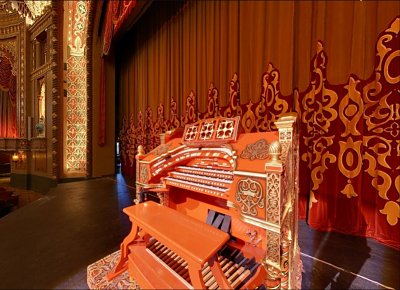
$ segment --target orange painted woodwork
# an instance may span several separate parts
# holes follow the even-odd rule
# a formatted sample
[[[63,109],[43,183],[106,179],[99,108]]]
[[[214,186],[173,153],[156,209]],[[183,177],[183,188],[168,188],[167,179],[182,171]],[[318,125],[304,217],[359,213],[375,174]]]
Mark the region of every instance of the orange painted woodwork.
[[[254,288],[264,285],[268,288],[296,289],[301,285],[301,266],[297,236],[297,198],[298,192],[296,179],[298,174],[297,138],[295,122],[297,116],[290,114],[280,118],[276,123],[279,131],[259,133],[239,133],[239,117],[205,119],[186,126],[181,137],[166,134],[163,138],[166,142],[144,155],[141,147],[136,156],[136,205],[123,209],[132,223],[132,229],[121,245],[121,258],[113,271],[107,275],[111,279],[127,269],[130,275],[143,288],[166,288],[171,289],[184,288],[207,289]],[[152,201],[144,201],[149,193],[153,200],[159,200],[159,204]]]
[[[134,225],[136,225],[152,236],[156,237],[162,243],[166,245],[173,250],[190,263],[195,263],[201,266],[213,256],[229,239],[229,235],[211,226],[201,222],[191,217],[181,214],[174,210],[159,204],[150,201],[125,208],[123,211],[127,214]]]
[[[221,288],[229,288],[229,285],[223,275],[217,261],[214,261],[218,250],[229,240],[229,235],[211,226],[162,205],[149,201],[126,208],[123,210],[129,217],[133,224],[140,228],[142,231],[154,237],[187,261],[190,266],[189,271],[190,277],[195,288],[205,288],[201,275],[201,269],[207,261],[213,273],[219,283]],[[147,273],[139,274],[146,269],[141,268],[143,262],[133,257],[142,254],[142,259],[146,260],[149,265],[153,265],[153,269],[157,269],[155,265],[154,259],[144,254],[144,247],[141,245],[137,245],[138,250],[133,250],[133,255],[130,262],[133,272],[138,274],[136,279],[151,288],[157,288],[161,286],[158,282],[153,284],[143,277]],[[157,279],[166,280],[171,280],[171,287],[178,287],[175,284],[177,280],[175,276],[171,275],[165,267],[161,267],[157,274]],[[137,229],[133,229],[133,233],[137,233]]]

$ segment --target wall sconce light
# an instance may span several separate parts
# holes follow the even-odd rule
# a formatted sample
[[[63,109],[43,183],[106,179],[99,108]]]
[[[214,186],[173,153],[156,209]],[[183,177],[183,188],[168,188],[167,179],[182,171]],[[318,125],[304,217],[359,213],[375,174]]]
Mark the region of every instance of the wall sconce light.
[[[22,152],[14,152],[12,155],[12,161],[16,163],[18,162],[22,162],[23,161],[23,157]]]

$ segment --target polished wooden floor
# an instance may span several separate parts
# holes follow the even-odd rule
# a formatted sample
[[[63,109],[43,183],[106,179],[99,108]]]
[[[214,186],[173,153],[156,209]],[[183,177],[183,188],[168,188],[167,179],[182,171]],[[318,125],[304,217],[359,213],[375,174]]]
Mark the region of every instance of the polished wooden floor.
[[[86,266],[117,250],[124,236],[129,232],[130,224],[122,209],[131,204],[133,189],[128,186],[121,174],[114,177],[60,184],[43,197],[24,207],[0,219],[0,289],[86,289]],[[299,225],[299,241],[302,254],[303,269],[302,288],[307,289],[400,289],[400,252],[384,246],[373,240],[333,233],[318,232],[311,229],[302,221]]]

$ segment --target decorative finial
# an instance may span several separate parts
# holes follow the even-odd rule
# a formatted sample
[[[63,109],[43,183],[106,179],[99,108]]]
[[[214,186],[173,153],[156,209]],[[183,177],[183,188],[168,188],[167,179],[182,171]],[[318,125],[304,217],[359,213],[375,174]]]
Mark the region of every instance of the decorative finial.
[[[277,163],[281,163],[280,157],[282,150],[282,149],[281,145],[279,141],[274,141],[270,144],[269,149],[269,154],[271,157],[271,162]]]
[[[145,153],[144,149],[142,145],[139,145],[137,151],[138,152],[137,155],[144,155]]]

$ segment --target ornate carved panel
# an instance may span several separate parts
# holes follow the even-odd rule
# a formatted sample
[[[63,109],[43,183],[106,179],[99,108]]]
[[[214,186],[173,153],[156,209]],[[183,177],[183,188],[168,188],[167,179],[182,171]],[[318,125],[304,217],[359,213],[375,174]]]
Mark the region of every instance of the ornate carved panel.
[[[280,180],[280,175],[276,173],[267,173],[267,180],[266,199],[267,209],[266,216],[266,220],[269,222],[279,225],[280,223],[280,185],[281,187]]]
[[[238,201],[241,206],[241,213],[253,216],[258,216],[258,209],[263,209],[265,206],[264,195],[264,191],[261,183],[257,181],[250,178],[245,178],[247,179],[242,179],[238,181],[236,195],[236,201]]]
[[[259,159],[263,160],[268,158],[269,156],[269,145],[268,141],[264,139],[260,139],[254,143],[250,144],[244,149],[240,155],[240,157],[244,159],[248,159],[252,160]]]

